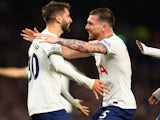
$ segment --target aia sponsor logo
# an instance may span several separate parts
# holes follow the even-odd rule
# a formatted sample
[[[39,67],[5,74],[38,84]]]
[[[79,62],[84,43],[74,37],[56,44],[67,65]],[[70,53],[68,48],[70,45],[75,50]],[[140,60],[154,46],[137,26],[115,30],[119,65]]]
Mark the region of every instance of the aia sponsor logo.
[[[100,75],[104,74],[108,75],[108,73],[106,69],[101,65],[99,67],[99,73]]]

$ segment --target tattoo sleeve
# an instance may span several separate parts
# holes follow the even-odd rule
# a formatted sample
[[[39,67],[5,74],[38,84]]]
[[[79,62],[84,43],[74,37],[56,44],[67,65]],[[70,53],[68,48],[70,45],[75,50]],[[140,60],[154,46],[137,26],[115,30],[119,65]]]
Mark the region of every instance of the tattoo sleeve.
[[[75,50],[87,53],[106,53],[107,51],[105,46],[101,44],[95,43],[89,43],[81,40],[73,39],[69,39],[59,38],[59,44],[60,44]]]

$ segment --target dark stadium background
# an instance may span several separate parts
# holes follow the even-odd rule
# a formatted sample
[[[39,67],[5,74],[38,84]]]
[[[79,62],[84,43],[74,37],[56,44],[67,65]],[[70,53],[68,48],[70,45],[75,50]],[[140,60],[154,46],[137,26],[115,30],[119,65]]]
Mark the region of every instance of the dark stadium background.
[[[99,7],[107,6],[112,10],[114,14],[116,19],[116,23],[114,28],[114,32],[122,36],[128,48],[131,59],[132,65],[132,89],[136,98],[138,108],[135,116],[133,120],[155,120],[155,118],[160,112],[160,103],[156,106],[150,106],[147,101],[153,91],[160,87],[160,60],[147,56],[142,55],[139,51],[135,43],[135,39],[139,39],[147,45],[155,47],[160,48],[160,13],[159,0],[152,0],[150,1],[142,0],[76,0],[65,0],[72,5],[70,12],[73,22],[71,25],[71,32],[67,34],[63,34],[62,37],[83,39],[87,41],[87,33],[84,29],[89,12],[93,9]],[[27,65],[27,51],[30,44],[29,42],[23,40],[21,36],[20,37],[21,30],[27,27],[33,29],[33,27],[37,27],[38,30],[41,31],[45,28],[45,24],[41,16],[41,7],[50,1],[48,0],[0,0],[0,56],[0,67],[23,67]],[[26,104],[27,102],[27,80],[20,79],[16,80],[9,78],[4,77],[0,77],[0,120],[29,120]],[[91,91],[83,87],[79,87],[78,85],[71,81],[70,91],[74,97],[80,98],[85,100],[84,104],[88,105],[91,110],[91,116],[101,102],[96,100]],[[97,78],[98,76],[96,68],[94,65],[94,58],[91,57],[89,58],[72,60],[71,62],[80,70],[88,76],[93,78]],[[73,120],[89,120],[90,116],[86,117],[78,111],[74,109],[71,115]]]

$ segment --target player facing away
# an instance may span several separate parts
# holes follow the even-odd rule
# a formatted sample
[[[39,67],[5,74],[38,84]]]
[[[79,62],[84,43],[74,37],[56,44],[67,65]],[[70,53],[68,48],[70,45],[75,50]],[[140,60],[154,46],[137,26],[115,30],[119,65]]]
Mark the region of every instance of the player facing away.
[[[147,55],[160,59],[160,49],[146,46],[143,42],[142,44],[139,40],[136,40],[136,43],[138,47],[142,54]],[[157,89],[157,90],[153,92],[151,96],[148,100],[149,104],[152,105],[158,104],[158,103],[160,100],[160,88]],[[158,115],[157,120],[160,120],[160,113],[159,116]]]
[[[99,74],[100,78],[103,82],[106,82],[106,86],[110,88],[111,88],[110,94],[109,95],[105,94],[103,98],[102,104],[99,107],[95,113],[92,118],[92,120],[132,120],[136,110],[136,101],[131,89],[131,81],[132,83],[131,77],[132,73],[131,68],[131,63],[127,48],[124,42],[114,33],[113,28],[115,21],[115,19],[111,10],[107,8],[98,8],[91,11],[89,16],[87,20],[87,23],[85,27],[89,34],[89,40],[91,40],[91,42],[86,42],[81,40],[71,39],[66,39],[62,38],[54,37],[48,35],[36,33],[35,32],[34,37],[44,39],[44,42],[57,43],[68,47],[68,48],[83,52],[88,54],[84,55],[81,55],[81,57],[85,57],[93,54],[95,57],[97,63],[96,64],[99,70]],[[30,34],[26,34],[23,39],[31,41],[33,36]],[[79,57],[81,53],[80,53],[76,56]],[[67,51],[70,52],[70,50]]]
[[[63,53],[62,54],[62,49],[60,44],[56,44],[44,43],[41,42],[41,39],[35,39],[32,43],[30,47],[28,52],[29,56],[28,66],[29,72],[28,71],[29,76],[28,81],[29,79],[28,88],[28,108],[29,114],[33,120],[70,120],[69,116],[64,109],[64,106],[60,99],[61,94],[66,97],[71,103],[76,104],[77,101],[72,101],[72,97],[67,93],[66,93],[61,84],[62,75],[68,76],[69,77],[81,84],[93,90],[96,96],[99,92],[102,96],[104,91],[106,91],[106,87],[102,81],[98,80],[91,79],[79,73],[67,64],[66,62],[61,55],[67,56],[67,54]],[[48,34],[55,37],[61,36],[60,35],[64,32],[70,31],[69,26],[72,22],[72,20],[70,16],[69,9],[70,7],[68,3],[59,2],[53,1],[52,1],[46,5],[42,8],[42,15],[44,19],[46,22],[46,27],[47,28],[42,31],[43,34]]]

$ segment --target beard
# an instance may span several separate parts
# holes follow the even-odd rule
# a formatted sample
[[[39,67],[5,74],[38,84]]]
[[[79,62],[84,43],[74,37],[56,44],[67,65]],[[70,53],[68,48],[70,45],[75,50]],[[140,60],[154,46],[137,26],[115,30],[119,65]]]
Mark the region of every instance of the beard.
[[[97,40],[99,36],[99,33],[89,33],[89,35],[88,39],[91,40]]]
[[[61,27],[64,33],[66,33],[70,32],[69,24],[64,20],[63,21]]]

